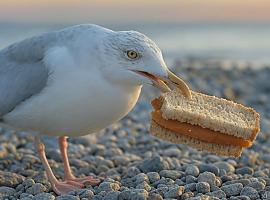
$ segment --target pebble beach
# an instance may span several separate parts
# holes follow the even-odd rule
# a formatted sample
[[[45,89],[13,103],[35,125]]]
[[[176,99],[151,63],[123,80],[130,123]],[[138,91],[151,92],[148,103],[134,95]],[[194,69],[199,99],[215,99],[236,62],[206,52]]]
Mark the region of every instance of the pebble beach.
[[[52,190],[50,184],[46,178],[42,165],[35,151],[32,134],[25,132],[21,132],[0,128],[0,200],[96,200],[160,200],[164,199],[191,200],[215,200],[219,199],[244,200],[270,199],[270,86],[269,82],[270,74],[270,67],[253,68],[249,66],[241,67],[232,66],[228,67],[216,66],[210,66],[204,62],[198,63],[195,67],[193,62],[175,64],[174,72],[187,81],[193,90],[235,101],[254,108],[261,114],[261,131],[252,147],[244,150],[241,157],[237,158],[229,157],[221,157],[205,152],[201,152],[184,145],[171,143],[160,140],[149,133],[151,105],[150,100],[160,93],[151,86],[144,88],[139,101],[131,113],[123,119],[100,132],[83,137],[69,138],[69,156],[74,174],[84,176],[94,174],[105,179],[97,186],[93,187],[88,185],[84,188],[58,197]],[[57,144],[57,139],[52,137],[43,137],[46,147],[46,152],[51,166],[58,179],[63,178],[63,166]]]

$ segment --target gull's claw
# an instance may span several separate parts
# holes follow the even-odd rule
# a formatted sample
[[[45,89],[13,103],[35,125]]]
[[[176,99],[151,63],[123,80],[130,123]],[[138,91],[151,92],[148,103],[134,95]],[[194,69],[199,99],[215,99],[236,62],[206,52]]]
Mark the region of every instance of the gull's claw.
[[[189,88],[187,84],[180,78],[170,71],[168,69],[167,73],[168,71],[168,77],[171,82],[182,91],[183,95],[189,99],[191,99],[191,93]]]

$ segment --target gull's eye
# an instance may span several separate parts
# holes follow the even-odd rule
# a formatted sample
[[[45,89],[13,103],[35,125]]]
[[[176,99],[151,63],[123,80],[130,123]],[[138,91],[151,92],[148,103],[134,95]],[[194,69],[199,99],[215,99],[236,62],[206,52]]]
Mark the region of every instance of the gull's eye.
[[[128,50],[126,53],[128,57],[128,58],[133,59],[139,58],[138,57],[139,55],[136,51],[132,50]]]

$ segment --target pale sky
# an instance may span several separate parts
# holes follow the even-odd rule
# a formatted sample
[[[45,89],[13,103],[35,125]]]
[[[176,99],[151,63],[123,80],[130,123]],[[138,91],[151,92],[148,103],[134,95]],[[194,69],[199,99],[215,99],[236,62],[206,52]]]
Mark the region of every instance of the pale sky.
[[[230,21],[235,22],[239,21],[254,22],[270,22],[270,0],[116,0],[112,1],[106,0],[0,0],[0,21],[27,22],[53,22],[57,23],[62,22],[66,23],[83,22],[121,23],[134,22],[157,22],[161,21],[170,22],[211,21]]]

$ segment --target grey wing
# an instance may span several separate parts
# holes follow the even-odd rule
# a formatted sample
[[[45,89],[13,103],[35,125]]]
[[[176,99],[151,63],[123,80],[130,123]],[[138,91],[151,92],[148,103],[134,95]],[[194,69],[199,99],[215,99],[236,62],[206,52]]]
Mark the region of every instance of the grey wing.
[[[41,36],[28,39],[10,46],[0,52],[0,120],[6,114],[11,111],[19,104],[32,96],[40,92],[46,85],[48,77],[48,71],[46,67],[43,63],[43,59],[46,49],[54,43],[55,38],[53,34],[48,34]]]

